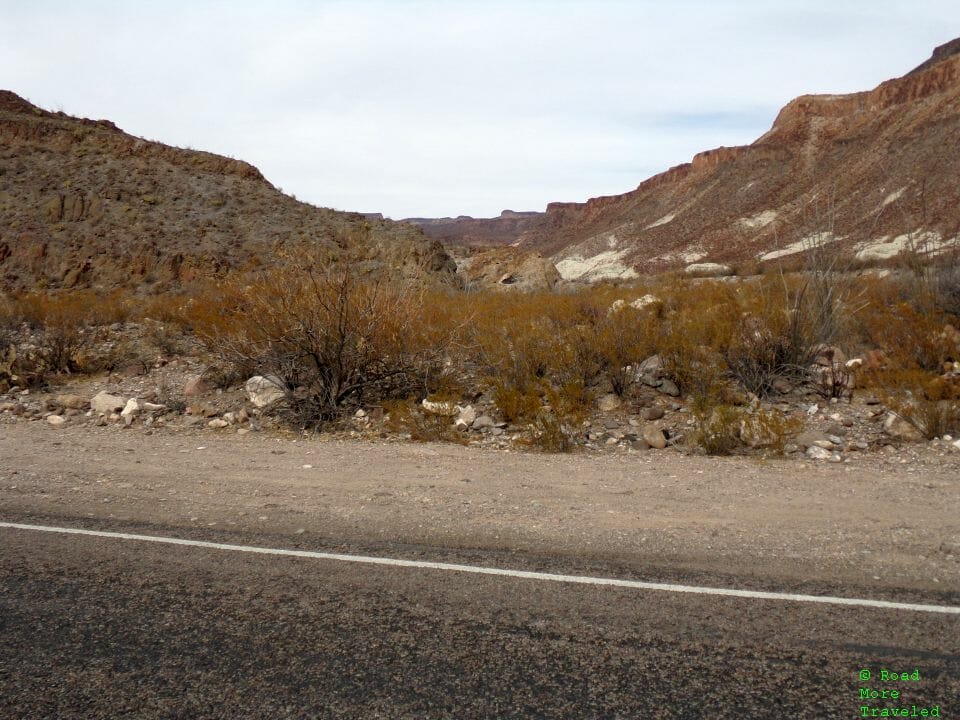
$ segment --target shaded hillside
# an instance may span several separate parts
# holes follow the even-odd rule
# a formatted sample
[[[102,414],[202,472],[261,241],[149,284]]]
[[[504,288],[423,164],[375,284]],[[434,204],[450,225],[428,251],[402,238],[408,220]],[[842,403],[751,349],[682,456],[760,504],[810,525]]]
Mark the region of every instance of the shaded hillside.
[[[699,154],[690,161],[651,178],[624,195],[594,198],[584,203],[551,203],[542,216],[528,219],[513,238],[499,234],[498,219],[444,224],[444,241],[452,244],[489,233],[498,244],[509,243],[550,257],[566,279],[630,278],[639,273],[668,270],[698,261],[739,263],[802,252],[815,237],[848,246],[865,258],[884,258],[918,242],[925,249],[954,246],[960,233],[960,54],[960,40],[940,46],[931,59],[904,77],[885,82],[871,91],[845,95],[800,96],[783,108],[770,130],[750,146],[713,149]]]
[[[330,256],[340,256],[348,245],[352,256],[364,269],[398,271],[410,276],[423,271],[451,275],[455,266],[437,241],[426,238],[414,226],[310,206],[278,191],[251,164],[204,152],[176,148],[127,135],[110,122],[79,119],[42,110],[11,92],[0,90],[0,283],[8,289],[41,287],[118,286],[165,289],[204,275],[272,263],[285,252],[304,245],[323,247]]]
[[[515,242],[521,235],[531,228],[535,228],[543,216],[542,212],[519,212],[504,210],[497,218],[473,218],[469,216],[461,216],[454,218],[409,218],[402,221],[418,225],[428,237],[438,239],[448,247],[457,246],[470,247],[508,245]]]

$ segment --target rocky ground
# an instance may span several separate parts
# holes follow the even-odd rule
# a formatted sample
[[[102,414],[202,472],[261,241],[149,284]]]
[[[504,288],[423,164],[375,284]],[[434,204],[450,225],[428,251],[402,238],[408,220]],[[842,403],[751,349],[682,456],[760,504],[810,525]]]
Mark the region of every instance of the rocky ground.
[[[91,376],[67,376],[40,390],[11,387],[0,395],[0,424],[45,424],[55,427],[86,425],[113,427],[119,431],[137,429],[151,433],[195,429],[214,433],[291,432],[272,416],[269,403],[282,395],[269,380],[225,376],[205,359],[199,344],[185,343],[178,355],[159,354],[150,361],[138,360],[114,372]],[[761,404],[755,399],[744,407],[747,413],[736,429],[741,446],[734,452],[764,458],[783,457],[801,462],[834,462],[866,466],[899,464],[907,471],[929,466],[960,469],[960,439],[946,435],[928,441],[921,439],[915,429],[884,405],[879,396],[857,391],[852,399],[825,399],[812,390],[796,389],[785,383],[782,394]],[[568,428],[574,451],[623,454],[669,452],[695,455],[704,453],[693,440],[698,422],[674,383],[650,369],[650,361],[639,366],[635,386],[626,398],[600,391],[593,412],[575,428]],[[325,438],[361,438],[391,441],[438,439],[502,449],[536,449],[538,431],[529,425],[504,422],[489,392],[477,392],[469,402],[424,402],[415,410],[418,420],[427,420],[436,436],[431,438],[375,405],[358,411],[351,419],[321,433]],[[110,344],[144,344],[146,325],[131,323],[112,327]],[[768,432],[755,425],[752,412],[774,414],[789,426],[780,442],[772,442]]]

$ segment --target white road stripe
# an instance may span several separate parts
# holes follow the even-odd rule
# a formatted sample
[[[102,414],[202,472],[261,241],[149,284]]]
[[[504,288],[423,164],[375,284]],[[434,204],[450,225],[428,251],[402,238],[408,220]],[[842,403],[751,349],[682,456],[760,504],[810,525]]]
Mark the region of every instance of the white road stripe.
[[[906,603],[868,599],[810,595],[682,585],[608,578],[568,575],[446,563],[285,549],[237,545],[168,537],[5,522],[0,522],[0,527],[4,528],[147,542],[268,555],[285,556],[411,568],[451,571],[536,580],[629,588],[633,589],[757,599],[816,603],[947,614],[960,614],[960,607]]]

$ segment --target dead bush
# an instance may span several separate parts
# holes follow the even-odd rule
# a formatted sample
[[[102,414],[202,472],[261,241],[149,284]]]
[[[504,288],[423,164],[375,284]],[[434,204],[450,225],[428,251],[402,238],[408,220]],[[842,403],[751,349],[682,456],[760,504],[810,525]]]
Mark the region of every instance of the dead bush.
[[[188,313],[189,321],[215,354],[234,365],[256,368],[258,373],[279,376],[287,391],[280,407],[290,422],[303,427],[331,422],[363,404],[408,396],[428,386],[430,377],[439,373],[450,338],[440,329],[428,327],[421,322],[424,303],[423,292],[408,284],[381,279],[360,279],[347,267],[314,264],[311,258],[303,258],[297,269],[287,268],[271,271],[256,282],[243,285],[227,284],[219,289],[223,301],[215,313],[195,303]]]
[[[602,373],[610,383],[615,394],[622,397],[626,395],[635,380],[634,367],[655,352],[656,344],[657,311],[659,306],[648,308],[637,308],[625,303],[621,306],[611,307],[599,321],[593,340],[601,362]]]
[[[699,446],[707,455],[729,455],[741,446],[740,437],[740,427],[743,413],[741,409],[728,405],[720,405],[713,407],[704,407],[698,410],[695,414],[697,429],[692,438],[695,445]]]
[[[730,287],[712,283],[702,283],[695,292],[687,293],[684,302],[667,314],[658,342],[665,372],[692,401],[694,410],[705,412],[716,405],[727,382],[728,370],[723,354],[736,330],[738,311],[736,299]]]
[[[384,426],[387,430],[396,434],[407,433],[412,440],[420,442],[453,442],[462,444],[468,441],[464,434],[454,427],[451,417],[423,412],[416,403],[408,399],[389,400],[384,403]]]
[[[933,439],[948,434],[960,434],[960,378],[946,377],[916,369],[889,369],[872,374],[871,381],[878,386],[882,398],[887,406],[916,429],[925,439]]]
[[[862,327],[867,340],[870,344],[883,350],[895,365],[905,369],[914,369],[933,372],[939,370],[945,361],[956,359],[958,350],[955,341],[949,332],[945,332],[948,316],[929,307],[919,308],[906,301],[895,302],[881,294],[872,301],[862,320]]]

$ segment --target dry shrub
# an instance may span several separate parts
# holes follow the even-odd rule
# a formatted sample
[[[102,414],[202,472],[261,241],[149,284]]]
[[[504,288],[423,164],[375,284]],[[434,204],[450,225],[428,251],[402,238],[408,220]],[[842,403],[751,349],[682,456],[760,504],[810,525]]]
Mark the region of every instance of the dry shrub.
[[[404,433],[409,433],[410,439],[420,442],[445,442],[466,443],[467,439],[462,432],[455,428],[450,417],[423,412],[415,403],[407,399],[397,399],[384,402],[384,426],[387,430],[397,434]]]
[[[675,307],[668,312],[659,341],[660,354],[664,362],[664,368],[683,393],[691,397],[695,411],[706,411],[716,405],[726,381],[728,370],[723,354],[735,334],[739,316],[737,299],[734,291],[729,285],[703,281],[688,288],[682,299],[674,298]]]
[[[534,384],[527,384],[524,390],[520,390],[516,385],[507,382],[501,378],[493,378],[493,399],[504,420],[511,422],[516,422],[536,417],[541,407],[540,392]]]
[[[926,439],[933,439],[948,434],[960,434],[960,378],[942,376],[921,370],[897,368],[878,371],[871,376],[872,383],[877,386],[886,405],[911,425]]]
[[[212,351],[225,361],[281,378],[287,394],[280,408],[292,423],[305,427],[335,421],[349,411],[367,403],[408,396],[429,385],[429,379],[439,373],[450,339],[443,328],[429,327],[421,322],[424,303],[423,291],[398,281],[359,278],[347,267],[314,264],[310,258],[303,258],[298,269],[286,268],[271,271],[252,284],[226,283],[217,289],[220,302],[214,311],[207,302],[192,303],[186,312],[188,320]]]
[[[882,294],[875,298],[864,314],[862,325],[866,339],[870,344],[883,350],[895,365],[904,369],[916,369],[935,372],[940,369],[944,361],[956,358],[958,350],[950,335],[944,332],[948,317],[932,308],[919,308],[906,301],[895,302]]]
[[[596,348],[595,331],[600,314],[598,308],[586,298],[545,294],[523,297],[508,295],[480,297],[472,305],[476,320],[472,325],[471,338],[480,363],[485,369],[499,408],[508,420],[535,419],[541,404],[540,398],[557,392],[566,406],[586,408],[592,400],[589,388],[602,372],[604,362]]]
[[[697,429],[693,436],[693,442],[700,447],[709,455],[728,455],[741,446],[740,437],[740,427],[743,416],[743,410],[729,405],[722,404],[711,408],[702,408],[695,413]]]
[[[932,274],[935,292],[934,301],[937,309],[960,319],[960,256],[954,252],[947,262],[933,269]]]
[[[130,314],[130,301],[123,293],[101,294],[86,290],[58,293],[27,293],[7,300],[3,311],[6,327],[26,326],[30,333],[30,342],[18,349],[12,361],[8,355],[8,363],[16,363],[20,372],[32,384],[37,384],[50,374],[99,371],[102,367],[99,357],[93,352],[96,344],[104,337],[103,326],[125,320]]]
[[[807,321],[802,300],[803,284],[798,288],[794,287],[782,277],[763,277],[758,283],[742,287],[736,295],[740,314],[735,324],[735,329],[723,354],[731,373],[745,389],[760,397],[772,395],[774,381],[779,377],[789,377],[796,380],[804,378],[811,358],[815,334]]]
[[[658,313],[662,308],[659,304],[653,307],[639,309],[626,304],[616,309],[610,309],[599,322],[593,338],[597,352],[602,362],[602,373],[610,383],[614,392],[621,397],[627,394],[635,379],[634,366],[654,353],[656,349],[656,333],[659,320]]]

